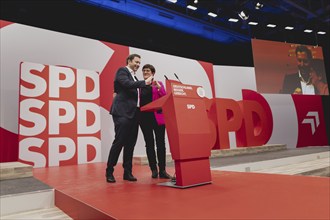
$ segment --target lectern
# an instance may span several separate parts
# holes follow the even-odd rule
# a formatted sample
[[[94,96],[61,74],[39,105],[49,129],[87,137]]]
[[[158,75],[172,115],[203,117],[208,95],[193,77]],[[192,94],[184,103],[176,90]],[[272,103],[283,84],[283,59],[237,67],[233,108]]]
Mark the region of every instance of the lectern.
[[[170,151],[175,164],[176,182],[170,182],[163,184],[165,185],[180,188],[184,188],[212,183],[209,158],[211,153],[211,150],[215,142],[215,131],[213,131],[207,114],[205,100],[204,96],[205,92],[203,88],[199,86],[183,84],[179,82],[171,80],[166,80],[167,90],[167,95],[146,105],[141,107],[141,111],[149,111],[162,109],[164,116],[166,129],[170,147]]]

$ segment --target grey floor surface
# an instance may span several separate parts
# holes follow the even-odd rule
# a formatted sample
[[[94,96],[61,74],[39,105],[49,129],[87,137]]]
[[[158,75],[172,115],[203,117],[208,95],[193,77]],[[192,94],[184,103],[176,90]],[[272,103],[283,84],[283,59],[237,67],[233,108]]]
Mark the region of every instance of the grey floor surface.
[[[323,152],[329,152],[330,154],[330,146],[321,146],[313,147],[315,146],[311,147],[308,147],[289,149],[275,151],[269,152],[265,152],[253,154],[241,155],[229,157],[214,158],[210,159],[211,167],[218,167],[238,164],[245,163],[255,162],[269,160],[278,159],[287,157],[291,157],[304,155]]]
[[[25,177],[27,178],[22,178],[5,180],[1,180],[0,183],[0,196],[10,195],[15,194],[26,193],[38,191],[43,190],[48,190],[52,189],[51,187],[33,177]]]

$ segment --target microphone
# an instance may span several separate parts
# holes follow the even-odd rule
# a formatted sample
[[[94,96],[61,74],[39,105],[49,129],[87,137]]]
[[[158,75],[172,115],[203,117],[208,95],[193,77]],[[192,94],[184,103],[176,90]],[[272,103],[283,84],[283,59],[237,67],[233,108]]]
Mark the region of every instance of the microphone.
[[[167,76],[165,74],[164,76],[166,80],[169,80]]]
[[[174,75],[180,83],[182,83],[178,76],[177,76],[175,72]]]

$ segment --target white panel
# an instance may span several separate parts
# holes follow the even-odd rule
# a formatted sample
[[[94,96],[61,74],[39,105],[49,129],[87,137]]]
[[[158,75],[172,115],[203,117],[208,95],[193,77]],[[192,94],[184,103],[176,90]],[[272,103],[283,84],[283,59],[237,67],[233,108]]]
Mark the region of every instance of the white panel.
[[[107,162],[110,149],[111,146],[114,139],[115,132],[114,131],[114,124],[112,118],[113,117],[109,114],[109,110],[107,110],[102,107],[100,108],[101,120],[101,144],[102,154],[101,152],[102,157],[101,161],[106,162]],[[122,156],[121,156],[119,158],[122,162]]]
[[[236,133],[234,132],[228,132],[229,134],[229,139],[230,149],[235,149],[237,148],[236,137]]]
[[[255,72],[253,67],[246,67],[224,66],[217,66],[213,66],[215,86],[215,97],[220,98],[228,98],[236,100],[242,100],[242,89],[248,89],[256,91],[256,87]]]
[[[281,94],[262,94],[267,101],[270,106],[272,112],[273,120],[273,130],[272,135],[270,139],[267,144],[286,144],[288,148],[296,148],[298,137],[298,124],[296,111],[294,103],[291,95]]]
[[[53,65],[60,65],[72,67],[79,69],[95,70],[101,72],[107,63],[113,53],[111,49],[99,41],[51,31],[18,24],[12,24],[0,29],[1,36],[0,41],[1,55],[0,59],[1,67],[1,84],[0,88],[1,94],[1,115],[0,126],[16,134],[18,127],[18,106],[19,72],[20,62],[25,61]]]
[[[281,159],[276,159],[260,161],[248,163],[244,163],[233,165],[224,166],[215,168],[211,169],[213,170],[231,171],[246,172],[254,172],[260,170],[264,170],[287,165],[297,164],[296,170],[299,169],[299,163],[316,160],[323,158],[329,158],[329,152],[320,152],[322,153],[317,153],[298,156],[279,158]]]
[[[202,86],[205,90],[206,97],[211,98],[213,97],[212,94],[211,84],[208,77],[206,72],[199,62],[195,60],[191,59],[184,58],[176,56],[159,53],[130,47],[130,53],[136,53],[141,55],[141,66],[138,71],[137,75],[139,79],[143,79],[142,74],[142,66],[148,63],[154,65],[156,70],[155,79],[160,81],[165,82],[164,74],[170,79],[176,80],[174,73],[178,76],[182,83],[186,84],[197,85]]]
[[[45,209],[49,208],[54,207],[54,189],[50,189],[52,190],[45,190],[27,193],[25,193],[14,195],[3,196],[0,198],[1,202],[0,210],[1,210],[0,214],[2,214],[0,216],[9,215],[16,213],[23,212],[40,209]]]
[[[40,209],[31,211],[23,212],[22,212],[15,214],[3,216],[2,217],[7,220],[11,219],[13,220],[13,219],[38,220],[44,220],[46,219],[51,220],[49,219],[58,220],[71,220],[73,219],[60,209],[56,207],[51,207],[53,208]]]

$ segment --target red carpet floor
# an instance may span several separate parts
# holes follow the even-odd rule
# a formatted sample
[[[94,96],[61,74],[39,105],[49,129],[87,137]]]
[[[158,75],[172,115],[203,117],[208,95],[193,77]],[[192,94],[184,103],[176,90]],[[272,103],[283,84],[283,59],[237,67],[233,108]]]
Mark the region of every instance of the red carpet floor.
[[[308,219],[312,220],[321,219],[330,219],[330,178],[324,177],[291,176],[283,175],[248,173],[216,171],[212,171],[212,184],[182,189],[156,185],[167,180],[160,179],[152,179],[148,166],[134,165],[133,174],[138,178],[138,182],[129,182],[122,179],[123,170],[120,163],[116,167],[114,172],[117,183],[106,183],[105,178],[105,163],[90,164],[34,169],[34,176],[38,179],[55,188],[55,204],[75,219],[255,219]],[[170,174],[174,174],[174,167],[166,169]]]

